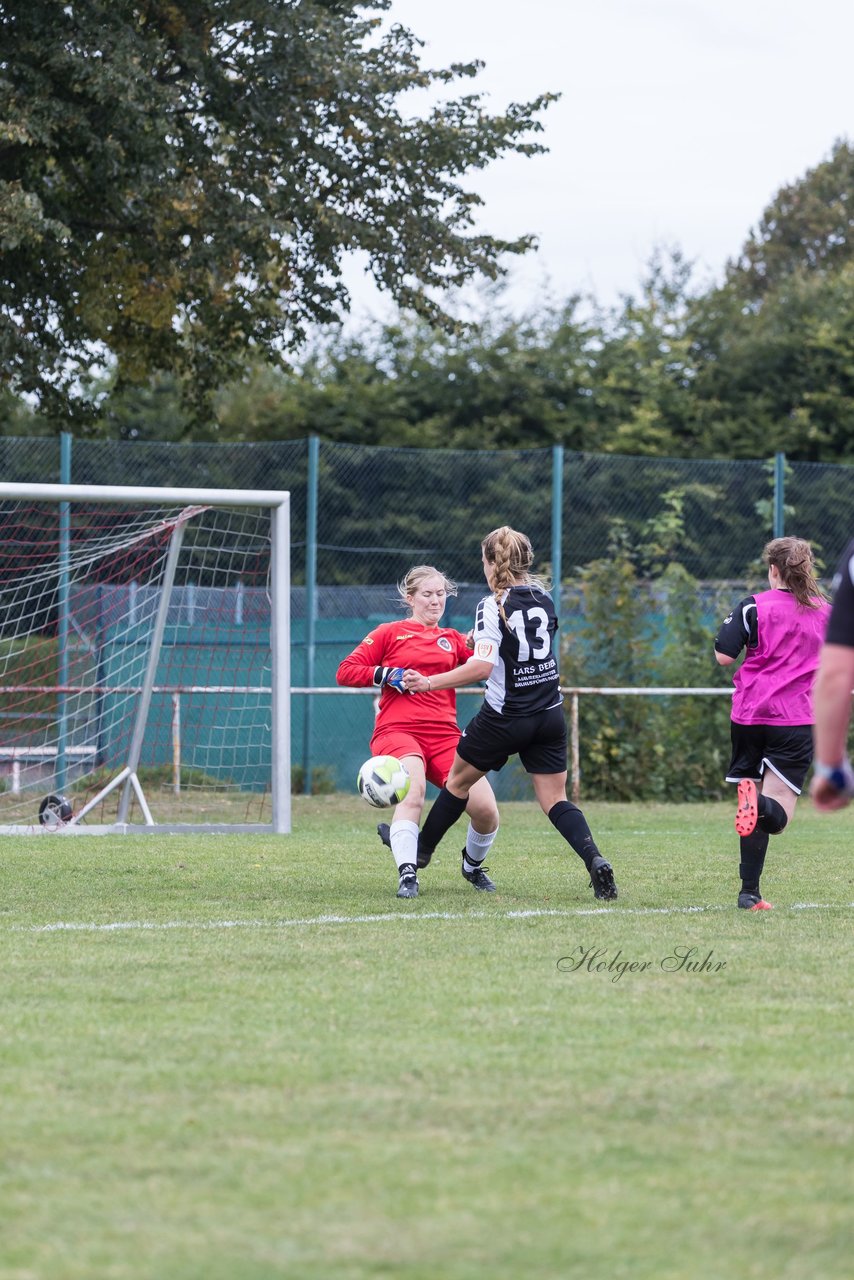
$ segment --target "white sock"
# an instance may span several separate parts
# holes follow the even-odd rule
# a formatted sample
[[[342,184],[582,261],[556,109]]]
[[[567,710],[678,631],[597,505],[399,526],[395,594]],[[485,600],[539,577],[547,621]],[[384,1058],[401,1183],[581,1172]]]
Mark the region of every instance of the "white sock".
[[[397,820],[390,825],[390,840],[393,857],[398,868],[405,864],[416,865],[419,829],[417,823],[406,820]]]
[[[470,823],[467,831],[465,853],[466,870],[472,870],[481,865],[498,833],[498,829],[490,833],[477,833]]]

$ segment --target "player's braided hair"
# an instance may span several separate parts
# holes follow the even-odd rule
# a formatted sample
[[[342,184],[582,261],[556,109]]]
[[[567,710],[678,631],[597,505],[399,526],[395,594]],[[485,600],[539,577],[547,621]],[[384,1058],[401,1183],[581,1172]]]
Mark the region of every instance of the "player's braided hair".
[[[513,585],[523,584],[533,586],[545,591],[549,588],[544,581],[531,573],[533,562],[533,550],[531,542],[526,535],[506,525],[494,530],[484,538],[481,545],[484,556],[490,568],[490,585],[502,619],[506,622],[502,599],[504,592]]]
[[[457,584],[448,578],[438,569],[429,565],[419,565],[410,568],[397,585],[397,590],[402,607],[409,608],[410,604],[408,597],[415,593],[422,582],[429,577],[437,577],[442,578],[447,596],[456,596],[458,592]]]
[[[773,540],[766,544],[763,553],[763,560],[769,566],[774,565],[779,571],[783,585],[792,592],[799,604],[805,608],[818,608],[825,597],[815,577],[815,569],[811,545],[805,540],[794,537],[781,537]]]

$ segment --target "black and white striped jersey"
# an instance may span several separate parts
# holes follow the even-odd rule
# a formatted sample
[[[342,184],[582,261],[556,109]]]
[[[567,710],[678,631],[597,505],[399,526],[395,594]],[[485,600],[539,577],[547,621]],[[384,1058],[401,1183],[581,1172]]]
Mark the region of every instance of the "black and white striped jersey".
[[[561,704],[556,647],[558,621],[551,596],[540,588],[521,585],[511,587],[502,599],[507,622],[502,621],[495,598],[487,595],[478,605],[473,634],[473,656],[494,664],[486,685],[485,700],[495,711],[508,716],[527,716]]]

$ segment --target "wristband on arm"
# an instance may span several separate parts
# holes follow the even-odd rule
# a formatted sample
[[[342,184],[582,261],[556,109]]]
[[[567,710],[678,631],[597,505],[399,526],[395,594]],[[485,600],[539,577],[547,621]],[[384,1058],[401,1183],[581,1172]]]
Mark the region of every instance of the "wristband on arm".
[[[841,762],[835,765],[828,765],[814,759],[813,766],[815,775],[829,783],[833,789],[849,796],[854,796],[854,771],[846,755]]]

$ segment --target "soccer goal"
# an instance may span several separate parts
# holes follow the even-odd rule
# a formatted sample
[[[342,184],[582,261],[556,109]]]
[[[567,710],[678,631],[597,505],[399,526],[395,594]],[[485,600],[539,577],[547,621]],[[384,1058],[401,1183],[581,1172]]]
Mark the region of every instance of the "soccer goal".
[[[125,831],[290,831],[290,640],[289,493],[270,491],[24,484],[0,484],[0,834]]]

